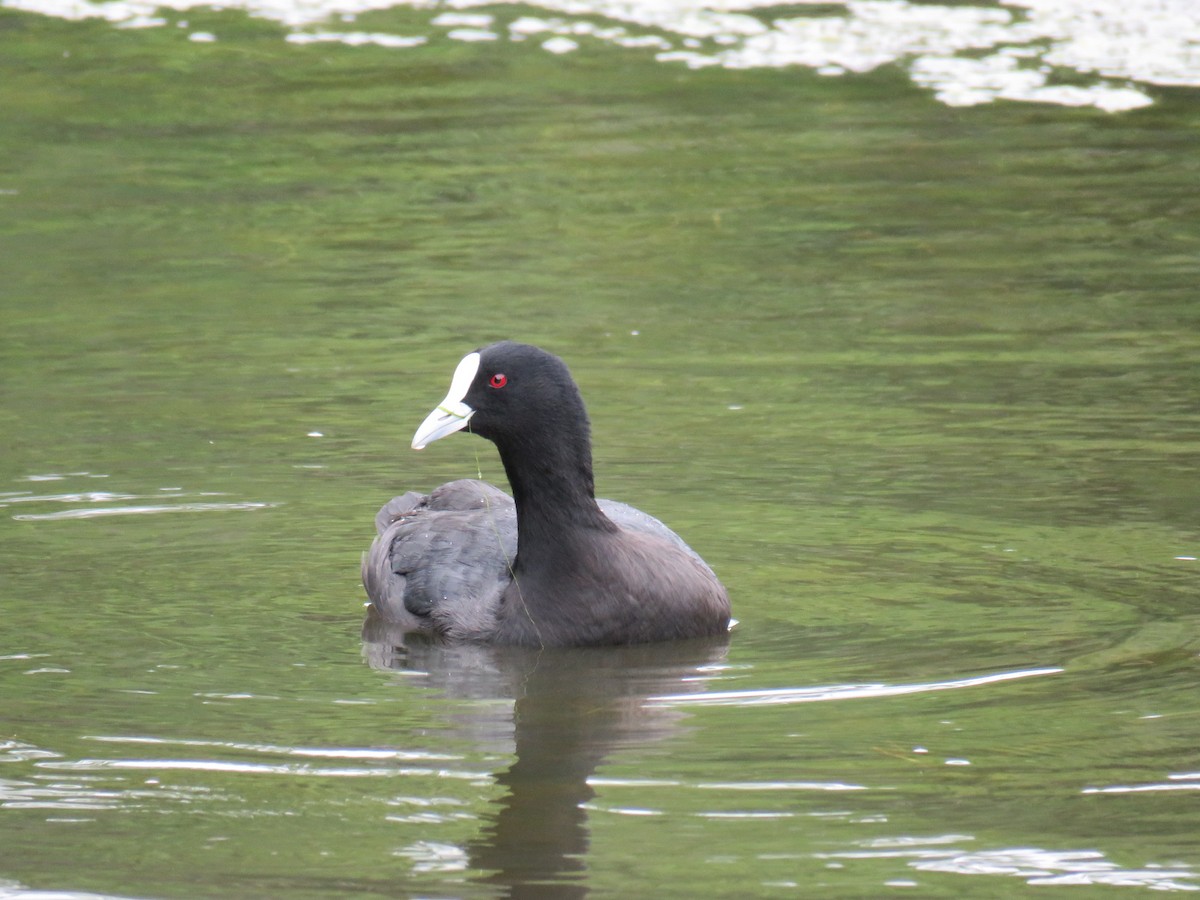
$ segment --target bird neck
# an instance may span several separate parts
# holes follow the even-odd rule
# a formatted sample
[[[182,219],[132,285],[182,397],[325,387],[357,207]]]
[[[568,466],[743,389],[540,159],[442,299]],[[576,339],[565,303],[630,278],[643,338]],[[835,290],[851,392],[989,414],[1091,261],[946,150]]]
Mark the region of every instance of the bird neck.
[[[617,528],[600,510],[595,500],[590,441],[585,429],[569,439],[561,432],[543,441],[538,434],[526,434],[512,444],[497,444],[512,490],[517,512],[518,550],[515,567],[526,570],[550,564],[562,565],[580,547],[584,536],[597,530],[611,531]]]

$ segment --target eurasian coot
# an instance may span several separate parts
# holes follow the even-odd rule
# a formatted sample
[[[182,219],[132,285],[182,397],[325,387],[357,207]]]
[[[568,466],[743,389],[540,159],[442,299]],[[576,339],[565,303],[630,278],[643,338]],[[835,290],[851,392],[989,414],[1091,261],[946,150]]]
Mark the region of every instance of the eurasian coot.
[[[704,561],[662,522],[625,504],[595,499],[589,421],[580,393],[565,364],[557,357],[534,346],[504,341],[467,354],[456,368],[448,395],[420,426],[411,442],[414,450],[464,428],[496,444],[514,497],[478,480],[448,482],[428,495],[410,492],[387,503],[375,518],[378,534],[363,562],[363,581],[372,605],[383,618],[407,630],[452,640],[533,646],[575,646],[628,644],[721,634],[729,628],[730,604],[724,588]]]

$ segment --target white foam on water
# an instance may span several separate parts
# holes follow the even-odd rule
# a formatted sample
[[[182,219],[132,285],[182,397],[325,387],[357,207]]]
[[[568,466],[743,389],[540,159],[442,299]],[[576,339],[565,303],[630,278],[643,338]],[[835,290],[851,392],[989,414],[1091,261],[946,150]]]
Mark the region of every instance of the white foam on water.
[[[335,41],[354,46],[415,47],[426,37],[318,30],[331,20],[350,21],[364,12],[401,6],[431,10],[430,28],[453,26],[445,37],[463,41],[523,40],[533,35],[546,35],[539,45],[552,54],[569,53],[584,37],[632,50],[653,50],[660,62],[697,68],[718,67],[733,69],[802,67],[830,77],[868,72],[885,65],[899,65],[947,106],[969,106],[1003,100],[1092,107],[1116,113],[1153,103],[1146,86],[1200,87],[1200,3],[1195,0],[1003,0],[1000,6],[945,5],[904,0],[801,0],[781,6],[776,0],[539,0],[507,6],[513,19],[503,28],[505,5],[481,0],[445,0],[434,15],[432,0],[222,0],[220,5],[283,24],[294,31],[286,40],[298,44]],[[214,5],[210,0],[0,0],[0,6],[67,19],[101,18],[126,29],[168,25],[161,13]],[[531,8],[545,10],[546,18],[519,14]],[[807,5],[821,6],[819,14],[803,15]],[[769,16],[773,6],[782,10],[779,19]],[[469,12],[487,4],[489,13]],[[1067,72],[1070,84],[1055,76]],[[196,32],[191,40],[211,39]]]

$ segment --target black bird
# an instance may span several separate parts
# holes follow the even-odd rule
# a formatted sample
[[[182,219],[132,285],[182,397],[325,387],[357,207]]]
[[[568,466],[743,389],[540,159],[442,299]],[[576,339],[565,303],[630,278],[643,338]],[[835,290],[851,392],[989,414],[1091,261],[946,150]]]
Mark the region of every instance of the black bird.
[[[730,604],[723,586],[702,559],[662,522],[623,503],[595,499],[589,421],[582,398],[564,362],[535,346],[505,341],[468,353],[456,367],[448,395],[419,427],[411,443],[415,450],[464,428],[496,444],[514,497],[475,479],[449,482],[425,496],[413,491],[389,501],[376,517],[378,535],[363,561],[363,584],[378,615],[405,630],[457,641],[533,646],[577,646],[629,644],[723,634],[730,624]]]

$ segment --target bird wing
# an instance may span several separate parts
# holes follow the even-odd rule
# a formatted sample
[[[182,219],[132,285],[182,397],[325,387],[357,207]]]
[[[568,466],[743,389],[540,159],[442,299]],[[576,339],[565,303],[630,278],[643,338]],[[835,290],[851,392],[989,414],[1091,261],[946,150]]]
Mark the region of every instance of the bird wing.
[[[411,492],[388,502],[375,518],[379,534],[363,561],[363,582],[372,603],[385,618],[418,630],[468,639],[491,630],[499,597],[511,579],[510,565],[516,554],[517,536],[514,502],[505,493],[481,481],[461,480],[443,485],[428,496]]]
[[[604,513],[621,528],[634,532],[653,535],[664,539],[685,552],[703,565],[707,569],[711,570],[700,556],[685,543],[683,539],[660,520],[629,505],[616,501],[601,499],[598,504]]]

